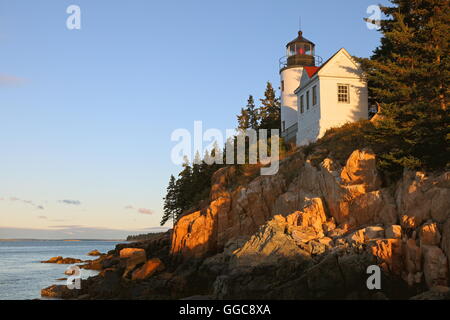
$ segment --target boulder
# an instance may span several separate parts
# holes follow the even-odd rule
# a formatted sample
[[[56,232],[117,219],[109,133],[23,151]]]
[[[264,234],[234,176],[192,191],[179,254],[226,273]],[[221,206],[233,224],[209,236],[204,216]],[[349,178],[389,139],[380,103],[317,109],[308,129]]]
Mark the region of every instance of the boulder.
[[[321,198],[306,198],[304,201],[304,206],[301,210],[297,211],[292,214],[288,215],[286,219],[289,225],[301,227],[309,227],[313,230],[318,234],[323,234],[323,230],[322,225],[327,222],[327,218],[325,212],[323,203]]]
[[[289,229],[292,237],[297,244],[309,242],[311,240],[313,240],[319,238],[324,235],[318,235],[314,229],[310,227],[293,227]]]
[[[146,279],[150,277],[157,272],[161,271],[164,269],[164,265],[160,259],[158,258],[154,258],[149,260],[143,265],[143,266],[136,270],[132,273],[132,280],[142,280]]]
[[[85,262],[83,260],[79,259],[72,258],[66,257],[68,258],[64,258],[61,256],[56,256],[58,257],[53,257],[46,261],[41,261],[41,263],[46,263],[65,264],[73,264]]]
[[[373,240],[369,242],[368,251],[374,256],[378,258],[380,265],[384,271],[393,273],[400,276],[403,269],[402,252],[402,248],[403,242],[399,239],[384,239],[382,240]]]
[[[291,235],[284,233],[287,225],[283,220],[281,216],[277,219],[273,219],[261,227],[259,231],[254,235],[240,248],[235,251],[230,264],[233,266],[254,266],[264,264],[274,264],[276,265],[279,260],[294,259],[302,259],[309,258],[309,254],[298,246]]]
[[[429,221],[421,227],[419,232],[420,244],[423,245],[439,245],[441,241],[441,235],[438,228],[436,223],[431,221]]]
[[[366,229],[364,228],[356,231],[347,236],[346,238],[349,243],[356,244],[361,244],[365,243],[366,239],[365,238],[365,233]]]
[[[404,247],[404,251],[403,255],[404,259],[404,264],[406,272],[413,275],[421,271],[422,271],[422,251],[420,247],[419,247],[414,239],[408,239],[405,243]]]
[[[101,271],[99,275],[96,277],[89,278],[88,280],[91,285],[86,289],[92,299],[107,299],[118,298],[122,296],[125,292],[121,284],[123,281],[121,275],[122,270],[114,268],[108,268]],[[85,287],[84,283],[82,283],[82,289],[86,288]]]
[[[328,237],[324,237],[317,240],[322,244],[323,244],[328,247],[332,247],[333,245],[333,239],[332,239]]]
[[[127,258],[123,258],[126,262],[125,270],[123,274],[123,278],[125,278],[137,267],[145,263],[147,259],[146,258],[145,250],[141,249],[137,250],[132,251],[131,255],[126,254]],[[125,250],[127,249],[122,249]]]
[[[407,230],[413,230],[417,228],[420,224],[422,220],[416,217],[406,215],[402,215],[400,218],[401,227]]]
[[[402,229],[400,225],[389,225],[385,230],[385,237],[389,239],[401,239],[402,235]]]
[[[63,260],[63,257],[61,256],[55,256],[57,257],[53,257],[46,261],[41,261],[41,263],[57,263],[59,261]]]
[[[341,204],[344,209],[348,211],[348,217],[347,222],[351,225],[356,227],[362,225],[380,223],[387,225],[397,223],[397,213],[394,200],[389,191],[385,189],[379,189],[381,190],[376,190],[365,193],[361,193],[353,195],[349,198],[344,200]]]
[[[213,175],[211,179],[211,183],[210,198],[213,201],[222,197],[227,197],[229,194],[227,188],[228,186],[236,175],[236,167],[232,166],[228,166],[220,169],[216,171]]]
[[[97,250],[93,250],[91,251],[86,255],[91,256],[100,256],[103,254]]]
[[[449,208],[450,206],[450,188],[436,188],[434,192],[433,191],[433,196],[431,201],[430,214],[433,220],[442,223],[448,220],[450,212]]]
[[[381,239],[385,237],[385,232],[383,227],[377,226],[368,226],[370,227],[366,227],[365,230],[364,237],[366,241],[376,239]]]
[[[225,169],[213,177],[214,189],[210,204],[200,210],[182,216],[174,227],[171,244],[171,254],[181,259],[194,258],[203,258],[223,248],[228,241],[240,237],[249,237],[257,231],[259,227],[271,218],[274,205],[279,196],[286,192],[285,181],[281,175],[265,176],[259,176],[244,187],[238,187],[231,193],[221,184],[226,182],[228,178],[219,176],[228,174]]]
[[[183,259],[192,258],[200,258],[205,256],[216,248],[217,240],[216,222],[213,216],[214,212],[208,208],[203,210],[199,211],[183,216],[178,220],[173,232],[171,253]],[[214,201],[216,202],[221,201],[221,199]]]
[[[68,285],[53,285],[48,287],[41,290],[41,296],[44,297],[52,298],[65,299],[70,299],[76,297],[76,296],[80,290],[75,289],[71,290],[66,286]]]
[[[403,227],[412,229],[416,228],[426,221],[432,219],[438,223],[442,223],[446,221],[449,215],[450,199],[450,174],[447,172],[440,175],[427,174],[423,172],[414,172],[405,170],[402,178],[398,184],[395,192],[398,211]]]
[[[343,236],[348,232],[348,228],[344,226],[340,226],[327,233],[327,236],[332,238],[335,239]]]
[[[332,219],[328,219],[322,226],[324,233],[328,235],[331,232],[335,229],[336,229],[336,225],[334,219],[335,218],[330,218]]]
[[[353,185],[359,184],[364,186],[366,191],[368,192],[379,189],[381,185],[381,180],[378,174],[376,167],[376,159],[375,154],[371,151],[367,149],[361,150],[356,150],[352,153],[348,159],[346,164],[342,171],[340,176],[343,182],[343,183]]]
[[[385,234],[384,228],[383,228],[379,226],[368,226],[370,227],[363,228],[353,232],[349,235],[346,238],[348,242],[356,244],[362,244],[367,242],[368,241],[378,239],[383,239]]]
[[[120,258],[129,258],[135,254],[137,253],[140,254],[144,253],[145,255],[145,250],[140,248],[124,248],[120,250],[119,254]]]
[[[447,259],[445,255],[441,249],[437,246],[422,245],[423,255],[423,270],[425,278],[426,283],[429,289],[435,286],[448,286],[448,266]]]

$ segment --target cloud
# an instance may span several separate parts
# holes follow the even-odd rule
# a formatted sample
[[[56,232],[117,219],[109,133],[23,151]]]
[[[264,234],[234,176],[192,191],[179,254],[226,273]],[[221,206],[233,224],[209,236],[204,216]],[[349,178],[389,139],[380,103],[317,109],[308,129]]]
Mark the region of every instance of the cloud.
[[[123,208],[126,210],[134,210],[138,213],[143,214],[152,214],[154,213],[153,210],[145,208],[138,208],[131,205],[128,205]]]
[[[149,209],[143,208],[139,208],[138,211],[139,213],[144,214],[153,214],[153,211]]]
[[[46,216],[39,216],[36,218],[41,219],[48,219],[48,217]]]
[[[26,83],[29,80],[12,75],[0,74],[0,87],[13,87],[20,86]]]
[[[82,204],[81,203],[79,200],[59,200],[58,202],[70,205],[74,205],[78,206]]]
[[[13,196],[14,197],[10,197],[9,200],[9,201],[14,202],[21,202],[28,205],[32,206],[36,209],[40,210],[44,210],[44,207],[41,205],[36,204],[31,200],[27,200],[21,199],[17,197]],[[8,200],[8,199],[4,198],[0,198],[0,200]]]

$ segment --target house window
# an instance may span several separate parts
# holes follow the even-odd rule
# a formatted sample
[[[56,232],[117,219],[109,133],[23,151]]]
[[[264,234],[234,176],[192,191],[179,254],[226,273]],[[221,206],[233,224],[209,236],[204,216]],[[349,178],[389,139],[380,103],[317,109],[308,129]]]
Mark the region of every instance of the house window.
[[[313,106],[317,104],[317,86],[314,86],[312,90],[312,102]]]
[[[338,84],[338,102],[341,103],[350,103],[349,89],[349,85],[345,84]]]
[[[303,113],[304,111],[304,95],[302,95],[300,99],[300,112]]]
[[[307,110],[309,110],[310,104],[310,97],[309,99],[310,94],[309,91],[307,91],[306,96],[306,102]]]
[[[284,80],[282,80],[281,83],[281,91],[284,92]]]
[[[284,133],[285,129],[285,121],[282,121],[282,130]]]

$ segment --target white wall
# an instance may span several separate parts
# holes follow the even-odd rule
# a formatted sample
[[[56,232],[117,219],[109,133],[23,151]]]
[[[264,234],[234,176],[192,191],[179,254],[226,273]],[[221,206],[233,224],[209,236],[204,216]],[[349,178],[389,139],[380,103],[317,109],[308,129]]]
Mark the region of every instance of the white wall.
[[[290,68],[283,70],[280,74],[281,80],[284,81],[284,89],[281,93],[281,122],[285,121],[285,129],[287,129],[296,123],[298,118],[297,111],[297,97],[294,91],[299,87],[301,78],[303,73],[303,67],[296,67],[294,68]],[[281,87],[281,81],[279,86]]]
[[[299,100],[302,94],[305,98],[305,110],[304,114],[300,114],[300,101],[298,101],[298,124],[299,130],[297,136],[297,145],[304,145],[314,141],[323,136],[327,129],[334,127],[338,127],[348,122],[354,122],[363,119],[368,119],[368,93],[366,84],[360,79],[361,71],[359,67],[352,59],[345,49],[341,49],[307,84],[298,91],[297,95]],[[338,84],[348,84],[350,89],[350,103],[338,103]],[[318,96],[318,105],[310,107],[310,110],[306,110],[306,92],[310,90],[310,99],[312,102],[312,87],[317,84]]]
[[[368,101],[367,86],[358,79],[342,78],[335,78],[327,77],[320,80],[322,89],[321,94],[321,100],[322,115],[320,126],[320,133],[319,138],[324,134],[326,130],[332,127],[338,127],[348,122],[354,122],[363,119],[368,119]],[[348,84],[350,89],[350,103],[338,103],[338,84]]]
[[[321,91],[319,79],[313,77],[312,81],[311,81],[299,92],[298,97],[298,122],[297,145],[304,145],[316,139],[319,133],[318,130],[320,128],[319,124],[321,117],[321,110],[320,105],[321,101],[320,96],[320,91]],[[317,101],[316,105],[313,105],[313,87],[316,86],[317,94]],[[300,111],[300,98],[303,94],[304,98],[304,111],[302,114]],[[306,92],[310,91],[309,92],[310,107],[309,110],[307,109]]]

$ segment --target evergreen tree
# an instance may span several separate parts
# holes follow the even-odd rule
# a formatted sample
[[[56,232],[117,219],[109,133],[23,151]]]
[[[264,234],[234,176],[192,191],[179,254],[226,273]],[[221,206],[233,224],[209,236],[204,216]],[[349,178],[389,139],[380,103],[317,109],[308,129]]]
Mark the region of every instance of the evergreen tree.
[[[281,126],[280,121],[280,113],[281,107],[279,98],[276,95],[276,93],[271,83],[267,81],[267,83],[264,95],[265,97],[264,99],[260,99],[262,105],[260,109],[260,123],[259,128],[268,129],[280,129]]]
[[[163,216],[160,224],[162,226],[170,219],[175,222],[178,217],[180,210],[177,206],[177,202],[178,192],[175,177],[171,175],[167,189],[166,197],[164,197]]]
[[[371,59],[359,59],[365,74],[371,97],[379,106],[381,118],[376,124],[376,128],[367,134],[375,149],[379,151],[381,167],[399,173],[403,167],[431,169],[442,167],[449,161],[449,136],[448,91],[450,59],[449,49],[450,35],[449,15],[450,7],[448,0],[391,0],[392,6],[380,7],[387,18],[381,21],[382,44],[375,50]]]
[[[249,128],[249,115],[247,109],[241,108],[241,112],[240,115],[237,116],[238,124],[238,129],[245,130]]]
[[[259,121],[259,113],[256,107],[255,106],[254,99],[252,95],[249,95],[249,97],[247,101],[247,104],[245,108],[241,108],[241,113],[237,116],[238,122],[238,129],[244,130],[244,131],[250,128],[253,129],[257,130],[258,129]]]
[[[187,158],[185,158],[183,165],[183,170],[179,174],[178,179],[176,183],[177,195],[176,202],[176,206],[180,211],[182,213],[190,207],[191,203],[192,195],[196,191],[192,189],[192,182],[193,170]]]
[[[255,106],[254,99],[252,95],[250,95],[247,101],[247,104],[246,109],[248,114],[249,120],[249,128],[256,130],[259,128],[259,124],[260,120],[259,113],[256,107]]]

